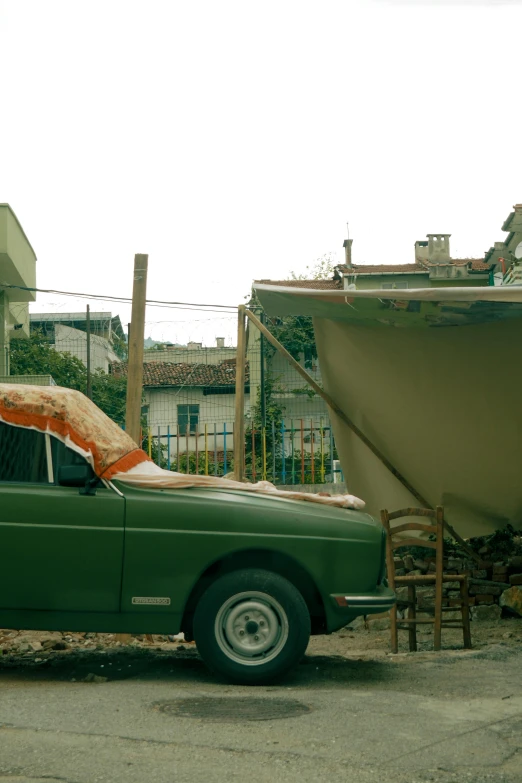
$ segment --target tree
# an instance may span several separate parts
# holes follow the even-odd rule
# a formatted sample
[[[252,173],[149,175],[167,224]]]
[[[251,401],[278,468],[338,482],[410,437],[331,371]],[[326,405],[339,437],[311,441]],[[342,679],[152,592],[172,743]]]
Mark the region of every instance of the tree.
[[[106,373],[101,370],[97,370],[92,376],[91,387],[92,385],[92,398],[94,403],[119,425],[123,427],[125,423],[127,386],[127,377],[119,377]]]
[[[62,353],[55,350],[46,336],[39,330],[34,330],[28,339],[20,339],[12,340],[10,344],[10,369],[11,375],[51,375],[57,385],[82,391],[86,389],[86,369],[83,363],[76,357],[68,353]]]
[[[290,315],[279,318],[270,318],[267,324],[274,335],[297,361],[303,359],[305,368],[311,369],[317,357],[317,353],[312,318],[308,316],[300,316]],[[317,280],[332,279],[335,269],[335,253],[329,252],[317,259],[312,265],[305,266],[305,273],[290,272],[293,280]],[[270,346],[266,349],[271,355],[276,350]]]
[[[296,273],[292,271],[291,274],[292,279],[297,280],[303,280],[307,279],[320,280],[328,279],[333,277],[335,271],[336,263],[335,253],[330,251],[319,258],[311,265],[305,267],[305,273]]]
[[[20,339],[11,341],[10,360],[11,375],[51,375],[58,386],[74,389],[85,393],[87,382],[87,370],[81,360],[69,353],[56,351],[48,338],[39,330],[34,330],[28,339]],[[92,374],[92,398],[94,403],[119,425],[123,427],[125,420],[127,378],[119,377],[98,370]]]

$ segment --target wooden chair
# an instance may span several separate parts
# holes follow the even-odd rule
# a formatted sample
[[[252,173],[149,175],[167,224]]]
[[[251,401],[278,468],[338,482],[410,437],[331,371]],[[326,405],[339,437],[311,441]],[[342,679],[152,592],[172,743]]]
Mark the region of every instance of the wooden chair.
[[[394,590],[399,587],[408,586],[408,599],[397,602],[408,607],[408,617],[401,620],[397,616],[397,605],[391,609],[391,645],[393,654],[398,652],[398,630],[408,630],[410,651],[417,651],[416,627],[420,624],[434,623],[434,650],[441,650],[441,632],[443,627],[463,628],[464,648],[471,649],[471,641],[467,575],[443,575],[444,516],[442,507],[438,506],[435,510],[414,508],[403,509],[390,513],[385,509],[381,511],[381,519],[387,533],[386,553],[388,580],[389,586]],[[435,574],[405,576],[395,576],[394,551],[403,546],[427,547],[436,550]],[[435,585],[435,606],[434,619],[416,619],[416,587]],[[455,606],[443,606],[443,582],[458,582],[460,591],[459,603]],[[406,522],[392,528],[389,523],[393,520],[412,516],[431,517],[435,523],[425,524],[418,522]],[[407,531],[420,531],[437,536],[434,542],[418,538],[395,538],[399,534]],[[461,619],[443,621],[443,611],[456,611],[460,609]]]

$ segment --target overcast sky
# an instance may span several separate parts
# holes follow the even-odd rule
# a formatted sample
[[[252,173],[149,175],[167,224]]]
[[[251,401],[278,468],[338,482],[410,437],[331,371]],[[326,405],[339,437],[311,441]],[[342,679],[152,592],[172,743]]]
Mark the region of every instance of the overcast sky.
[[[355,263],[414,262],[413,243],[430,232],[451,232],[452,256],[479,256],[503,235],[501,225],[515,203],[522,201],[522,160],[519,153],[521,4],[513,1],[335,0],[219,1],[133,0],[0,0],[1,125],[0,201],[11,204],[36,251],[38,287],[130,296],[134,252],[149,253],[149,298],[236,305],[244,299],[254,278],[282,279],[332,250],[343,260],[342,244],[349,220]],[[231,340],[235,321],[202,325],[206,315],[147,309],[148,334],[177,341],[200,337],[207,342],[227,328]],[[33,310],[78,309],[85,303],[41,295]],[[108,308],[128,319],[128,309],[108,304]]]

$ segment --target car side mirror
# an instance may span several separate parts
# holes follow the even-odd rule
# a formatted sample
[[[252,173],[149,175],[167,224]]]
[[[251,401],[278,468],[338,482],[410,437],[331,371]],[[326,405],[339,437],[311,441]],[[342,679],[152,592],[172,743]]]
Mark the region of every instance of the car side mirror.
[[[94,490],[99,481],[98,477],[95,476],[91,467],[86,464],[81,465],[61,465],[58,469],[57,479],[60,486],[77,487],[81,488],[79,493],[90,495],[95,494]]]

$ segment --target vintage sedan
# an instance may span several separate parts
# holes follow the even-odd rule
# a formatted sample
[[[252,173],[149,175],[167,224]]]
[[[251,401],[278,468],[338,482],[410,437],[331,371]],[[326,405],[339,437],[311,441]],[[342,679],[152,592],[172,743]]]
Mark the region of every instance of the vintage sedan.
[[[213,477],[185,476],[158,468],[136,444],[81,393],[63,389],[0,383],[0,628],[175,634],[181,632],[195,643],[206,664],[217,673],[236,683],[263,683],[280,676],[296,665],[304,653],[311,634],[331,633],[360,615],[386,611],[396,599],[384,580],[384,534],[381,524],[358,508],[364,504],[351,496],[324,497],[280,492],[264,481],[255,486]]]

